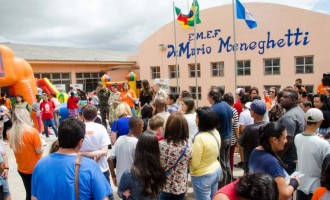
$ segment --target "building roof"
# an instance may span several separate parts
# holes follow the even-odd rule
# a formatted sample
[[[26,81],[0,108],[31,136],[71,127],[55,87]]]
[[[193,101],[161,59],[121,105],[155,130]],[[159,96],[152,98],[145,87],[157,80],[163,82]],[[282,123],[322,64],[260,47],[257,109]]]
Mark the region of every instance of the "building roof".
[[[6,42],[7,43],[0,43],[2,45],[7,46],[12,49],[16,57],[20,57],[28,61],[71,61],[78,62],[76,61],[89,62],[133,62],[128,60],[128,56],[137,54],[135,53],[137,52],[129,51],[105,50],[101,49],[74,48],[70,47],[46,46],[42,45],[38,45],[18,44]]]

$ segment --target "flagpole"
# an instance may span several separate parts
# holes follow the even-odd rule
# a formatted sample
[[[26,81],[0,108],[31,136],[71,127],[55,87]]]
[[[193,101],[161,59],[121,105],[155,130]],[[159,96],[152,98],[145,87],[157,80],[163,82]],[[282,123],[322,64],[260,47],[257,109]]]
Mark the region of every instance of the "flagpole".
[[[177,44],[176,27],[175,12],[175,4],[173,0],[173,15],[174,21],[173,19],[174,29],[174,37],[175,49],[174,47],[175,52],[175,56],[176,70],[176,90],[178,94],[180,93],[179,90],[178,75],[178,61]]]
[[[233,45],[235,48],[236,40],[236,24],[235,24],[236,22],[235,17],[236,19],[235,12],[236,14],[235,9],[235,3],[234,1],[236,0],[232,0],[233,17],[233,37],[234,45]],[[237,65],[236,50],[237,49],[233,48],[234,52],[234,88],[235,86],[234,90],[236,90],[237,86]]]
[[[196,39],[196,10],[197,12],[196,5],[196,0],[193,0],[194,12],[193,10],[194,14],[194,47],[195,53],[194,57],[195,61],[195,73],[196,89],[196,104],[197,108],[199,106],[198,104],[199,100],[198,102],[199,96],[198,81],[197,66],[197,59],[196,46],[197,48]]]

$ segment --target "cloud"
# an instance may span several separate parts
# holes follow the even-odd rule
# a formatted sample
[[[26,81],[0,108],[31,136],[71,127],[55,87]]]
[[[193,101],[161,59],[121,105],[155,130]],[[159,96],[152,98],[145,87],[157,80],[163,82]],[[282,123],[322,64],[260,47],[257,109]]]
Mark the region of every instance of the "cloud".
[[[168,0],[69,0],[7,0],[3,0],[0,9],[0,28],[0,42],[6,42],[76,47],[97,48],[127,50],[137,50],[139,44],[157,30],[173,19],[173,12],[172,1]],[[293,0],[289,1],[285,0],[240,0],[244,3],[249,2],[268,2],[282,4],[312,10],[330,10],[320,6],[326,0]],[[230,4],[232,0],[217,1],[211,0],[199,0],[201,10],[208,8],[225,4]],[[179,0],[175,0],[176,5],[184,11],[188,11],[187,1]]]

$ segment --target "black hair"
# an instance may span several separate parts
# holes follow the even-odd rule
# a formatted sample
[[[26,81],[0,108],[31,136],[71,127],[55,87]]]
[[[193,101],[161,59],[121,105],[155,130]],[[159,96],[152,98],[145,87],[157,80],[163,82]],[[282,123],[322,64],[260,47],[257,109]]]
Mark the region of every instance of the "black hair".
[[[234,95],[233,97],[232,93],[226,93],[225,95],[224,93],[223,100],[229,104],[231,106],[233,106],[234,102]]]
[[[147,104],[146,104],[142,107],[141,112],[141,117],[144,118],[148,118],[148,119],[152,117],[153,113],[153,107]]]
[[[313,100],[314,100],[315,97],[319,97],[321,102],[324,104],[323,107],[324,108],[327,110],[330,110],[330,105],[328,104],[330,104],[327,99],[326,95],[322,94],[315,94],[314,96],[313,94],[313,98],[312,103],[314,108],[315,107],[314,104]]]
[[[74,92],[70,92],[70,96],[73,97],[74,96]]]
[[[252,100],[252,101],[256,99],[261,100],[261,97],[258,95],[257,95],[253,97]]]
[[[240,101],[242,104],[246,104],[247,102],[251,102],[252,100],[250,95],[249,94],[245,94],[241,96]]]
[[[114,83],[110,86],[116,88],[117,88],[117,83]]]
[[[5,97],[5,93],[2,92],[1,95],[1,97]]]
[[[183,140],[187,140],[189,136],[189,132],[188,123],[186,119],[182,114],[178,113],[172,113],[168,118],[166,123],[165,130],[164,139],[169,140],[167,141],[172,141],[175,143],[177,143]]]
[[[207,106],[196,109],[197,116],[199,120],[198,127],[199,132],[204,132],[211,131],[216,128],[217,128],[219,124],[219,120],[217,115],[215,111],[209,107],[205,107]]]
[[[276,183],[274,179],[269,175],[265,173],[255,173],[251,174],[248,174],[240,178],[238,182],[235,186],[235,188],[237,195],[238,196],[245,199],[272,200],[277,200],[279,196],[279,191]]]
[[[17,95],[16,96],[16,97],[20,97],[21,98],[21,102],[25,102],[25,100],[23,96],[19,94]]]
[[[97,115],[97,111],[98,112],[96,107],[93,105],[88,105],[84,106],[82,113],[83,117],[87,120],[90,121],[94,120]]]
[[[283,90],[279,92],[277,96],[277,102],[280,103],[280,99],[281,99],[285,91]]]
[[[290,89],[284,92],[290,93],[289,94],[290,98],[296,101],[300,100],[299,99],[298,94],[296,91]]]
[[[265,151],[269,153],[279,160],[282,166],[284,166],[283,162],[282,161],[277,154],[273,151],[270,143],[270,139],[274,137],[278,139],[282,136],[283,131],[285,131],[285,127],[280,124],[276,122],[271,122],[263,126],[260,126],[259,131],[259,143],[265,150]]]
[[[179,94],[172,94],[172,93],[168,95],[168,98],[172,100],[173,100],[174,104],[176,102],[179,96]]]
[[[225,93],[225,86],[217,86],[216,88],[218,89],[222,97]]]
[[[189,97],[186,97],[182,99],[183,103],[187,106],[187,111],[186,109],[185,114],[191,113],[191,112],[195,110],[195,102],[193,98]]]
[[[326,188],[329,192],[330,188],[330,154],[328,154],[324,159],[322,164],[321,173],[321,186]]]
[[[6,100],[3,98],[1,98],[0,101],[0,105],[5,105],[6,104]]]
[[[214,102],[215,103],[220,102],[222,99],[222,94],[221,96],[220,92],[218,88],[213,88],[209,91],[208,95]]]
[[[85,125],[83,122],[73,118],[70,118],[63,120],[60,124],[58,131],[58,135],[59,147],[62,148],[66,148],[70,149],[74,148],[78,145],[79,141],[85,137]]]
[[[162,165],[160,161],[160,151],[158,141],[156,135],[150,131],[146,131],[140,136],[136,146],[134,160],[131,169],[132,176],[135,180],[139,181],[142,185],[144,195],[152,198],[156,198],[162,190],[164,185],[165,185],[166,179],[164,175],[165,170]]]

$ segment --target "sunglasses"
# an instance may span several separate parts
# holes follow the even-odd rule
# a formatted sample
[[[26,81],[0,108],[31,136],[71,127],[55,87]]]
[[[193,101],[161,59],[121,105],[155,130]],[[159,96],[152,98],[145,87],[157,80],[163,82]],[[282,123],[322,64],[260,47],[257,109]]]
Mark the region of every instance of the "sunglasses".
[[[275,91],[269,91],[269,93],[275,93]]]

